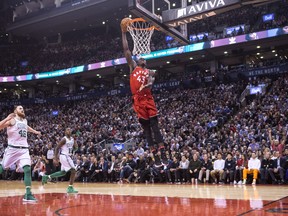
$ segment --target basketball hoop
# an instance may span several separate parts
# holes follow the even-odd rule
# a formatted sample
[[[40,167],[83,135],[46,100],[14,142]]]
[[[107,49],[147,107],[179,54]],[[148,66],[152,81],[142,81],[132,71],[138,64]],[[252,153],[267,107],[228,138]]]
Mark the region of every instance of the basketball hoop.
[[[133,51],[133,55],[145,54],[149,54],[151,52],[150,47],[151,36],[156,28],[156,27],[147,22],[142,18],[137,18],[129,21],[129,24],[127,25],[127,29],[131,35],[133,39],[134,45]]]

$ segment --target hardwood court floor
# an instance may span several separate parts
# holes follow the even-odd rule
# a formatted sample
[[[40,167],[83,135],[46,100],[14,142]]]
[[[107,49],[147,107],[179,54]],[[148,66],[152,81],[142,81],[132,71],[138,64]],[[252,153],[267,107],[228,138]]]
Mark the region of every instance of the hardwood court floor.
[[[38,200],[37,204],[23,203],[22,199],[24,192],[24,187],[22,182],[0,181],[0,216],[5,216],[22,215],[29,216],[48,215],[46,216],[59,215],[85,216],[96,215],[107,216],[111,215],[120,216],[128,216],[173,215],[177,216],[204,215],[216,215],[227,216],[233,215],[262,216],[262,215],[273,216],[288,215],[288,186],[262,186],[258,185],[254,186],[248,185],[244,186],[222,185],[195,185],[135,184],[116,184],[76,183],[74,188],[80,191],[78,195],[67,195],[66,192],[67,183],[48,184],[43,187],[39,182],[33,182],[33,192]]]

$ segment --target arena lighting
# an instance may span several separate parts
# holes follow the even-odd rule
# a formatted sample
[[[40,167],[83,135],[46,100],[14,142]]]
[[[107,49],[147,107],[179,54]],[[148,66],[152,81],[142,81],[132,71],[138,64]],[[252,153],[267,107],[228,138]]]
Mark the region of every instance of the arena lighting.
[[[257,53],[257,55],[260,55],[260,53]]]
[[[170,64],[170,61],[165,62],[168,64]]]
[[[228,52],[226,51],[224,51],[224,54],[228,54]]]
[[[261,48],[261,46],[257,46],[257,49]]]
[[[276,51],[277,50],[272,50],[272,53],[275,53]]]
[[[193,57],[188,58],[191,60],[193,60]]]
[[[105,25],[105,21],[103,21],[102,24]]]
[[[278,55],[279,54],[275,54],[276,58]]]
[[[19,84],[16,84],[16,86],[19,86]]]
[[[158,11],[160,11],[160,8],[157,8]]]
[[[260,58],[263,59],[265,57],[261,56]]]

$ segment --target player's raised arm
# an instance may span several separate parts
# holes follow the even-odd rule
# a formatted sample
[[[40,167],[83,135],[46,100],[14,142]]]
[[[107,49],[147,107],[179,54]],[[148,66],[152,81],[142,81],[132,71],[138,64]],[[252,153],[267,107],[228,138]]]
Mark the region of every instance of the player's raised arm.
[[[136,66],[136,64],[134,60],[132,59],[132,55],[130,50],[129,49],[127,38],[126,31],[127,33],[127,25],[124,25],[123,22],[125,19],[121,22],[122,38],[122,42],[124,53],[127,63],[128,64],[130,69],[130,73],[132,73],[132,72]],[[127,21],[127,18],[126,19]]]
[[[29,132],[33,133],[37,135],[41,135],[41,132],[39,131],[34,130],[34,129],[29,126],[28,127],[28,132]]]
[[[13,124],[11,123],[13,122],[11,122],[14,117],[16,116],[15,113],[12,113],[8,115],[5,119],[0,122],[0,130],[1,130]]]

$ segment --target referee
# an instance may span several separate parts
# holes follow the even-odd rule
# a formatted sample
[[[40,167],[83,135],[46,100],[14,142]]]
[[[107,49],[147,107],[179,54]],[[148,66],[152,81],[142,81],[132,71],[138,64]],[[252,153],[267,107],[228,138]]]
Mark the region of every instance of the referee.
[[[54,168],[53,160],[54,156],[54,149],[52,147],[52,143],[50,143],[49,142],[48,147],[45,151],[43,155],[44,156],[43,158],[45,161],[46,171],[46,175],[48,175],[54,172],[55,171]]]

